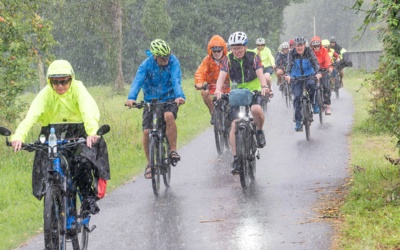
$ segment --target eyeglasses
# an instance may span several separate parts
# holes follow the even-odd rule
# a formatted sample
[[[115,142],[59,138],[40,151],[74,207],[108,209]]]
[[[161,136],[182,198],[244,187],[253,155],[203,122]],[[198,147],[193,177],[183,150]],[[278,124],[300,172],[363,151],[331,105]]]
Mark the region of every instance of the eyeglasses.
[[[211,51],[214,52],[218,53],[222,51],[224,49],[221,47],[213,47],[212,46]]]
[[[233,51],[239,51],[244,50],[245,46],[239,45],[237,46],[232,46],[231,49]]]
[[[63,86],[64,86],[70,83],[72,79],[70,78],[68,79],[60,80],[54,79],[50,79],[50,83],[53,85],[57,86],[61,84]]]
[[[170,56],[169,55],[167,56],[157,56],[157,58],[158,58],[162,61],[168,61]]]
[[[314,46],[311,47],[315,49],[317,48],[320,48],[320,46],[318,45]]]

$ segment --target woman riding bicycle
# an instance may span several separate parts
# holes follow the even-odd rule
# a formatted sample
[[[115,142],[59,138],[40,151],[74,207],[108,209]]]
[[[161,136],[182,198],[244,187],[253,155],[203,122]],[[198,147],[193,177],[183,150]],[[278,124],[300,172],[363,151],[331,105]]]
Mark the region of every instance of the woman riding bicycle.
[[[275,71],[278,79],[277,83],[279,87],[279,90],[282,91],[282,77],[284,76],[286,67],[287,67],[288,56],[289,48],[289,43],[287,42],[283,42],[280,46],[280,47],[282,51],[277,53],[275,61],[276,66]]]
[[[20,150],[24,142],[31,127],[36,123],[41,123],[42,127],[40,134],[44,135],[48,138],[50,127],[55,127],[57,135],[64,132],[66,138],[85,137],[87,142],[87,148],[81,148],[74,159],[71,159],[74,164],[75,179],[83,198],[82,206],[87,210],[94,214],[100,212],[95,200],[103,197],[104,193],[98,194],[94,191],[99,187],[93,187],[93,176],[100,178],[98,183],[102,185],[101,189],[105,191],[106,180],[110,179],[110,174],[107,147],[105,141],[96,135],[100,115],[96,102],[81,82],[75,79],[75,75],[72,67],[68,61],[62,60],[56,60],[50,64],[47,73],[47,84],[34,99],[25,118],[19,125],[11,139],[12,146],[14,147],[14,152]],[[47,167],[49,164],[48,152],[36,151],[34,161],[32,176],[32,186],[34,196],[40,201],[45,193],[45,184]]]
[[[319,68],[318,62],[311,48],[305,46],[306,40],[303,36],[299,36],[294,39],[295,43],[295,48],[289,52],[288,63],[286,70],[285,79],[291,84],[294,97],[293,105],[295,110],[295,131],[299,132],[302,131],[302,116],[301,114],[302,110],[300,100],[303,91],[302,84],[306,84],[311,100],[314,100],[315,88],[315,80],[311,76],[315,75],[318,79],[321,78],[321,74],[315,74],[318,72]],[[313,103],[313,109],[314,113],[319,113],[318,103]],[[301,80],[301,78],[310,78],[306,80]]]
[[[186,99],[181,86],[181,70],[179,61],[176,56],[172,54],[169,45],[164,41],[160,39],[156,39],[151,42],[150,49],[146,51],[148,58],[143,61],[139,67],[135,77],[132,83],[128,98],[125,105],[132,107],[135,103],[141,89],[143,89],[144,99],[147,102],[151,102],[154,98],[161,102],[175,101],[177,105],[166,105],[164,108],[164,117],[166,124],[166,134],[169,142],[171,153],[170,152],[171,162],[174,167],[180,159],[180,155],[176,152],[177,130],[175,121],[178,111],[178,105],[184,104]],[[148,163],[144,174],[146,179],[151,179],[151,171],[149,153],[149,133],[152,126],[152,113],[144,108],[142,125],[143,127],[143,145]]]
[[[216,88],[216,84],[220,70],[222,58],[227,55],[227,46],[225,41],[222,37],[218,35],[214,35],[210,40],[207,47],[208,55],[205,57],[195,73],[195,87],[197,90],[201,90],[202,97],[205,104],[208,108],[211,115],[211,124],[214,124],[214,115],[213,117],[214,110],[214,106],[212,98],[214,94]],[[229,78],[228,76],[225,80],[224,85],[222,89],[223,93],[230,93]],[[206,82],[207,84],[207,89],[203,89]]]

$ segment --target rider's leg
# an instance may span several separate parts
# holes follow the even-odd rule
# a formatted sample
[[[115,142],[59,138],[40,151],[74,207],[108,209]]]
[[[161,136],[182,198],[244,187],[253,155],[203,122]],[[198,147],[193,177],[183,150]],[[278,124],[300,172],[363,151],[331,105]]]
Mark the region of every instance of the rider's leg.
[[[264,75],[265,77],[270,90],[272,90],[271,83],[271,74],[268,72],[264,73]]]
[[[323,89],[324,99],[324,103],[326,106],[325,114],[327,115],[331,114],[330,108],[331,102],[331,98],[330,81],[330,77],[328,73],[325,73],[322,78]]]
[[[142,140],[143,146],[145,153],[145,154],[147,161],[148,165],[150,163],[149,156],[149,129],[145,129],[143,132],[143,136]]]
[[[282,91],[282,83],[283,79],[282,78],[284,77],[282,77],[284,73],[282,69],[277,69],[276,71],[277,79],[278,79],[277,83],[279,87],[279,90]]]
[[[172,112],[166,112],[164,113],[164,117],[166,124],[166,136],[167,136],[171,151],[176,151],[177,133],[177,128],[174,115]]]
[[[340,69],[340,73],[339,71],[340,77],[340,81],[341,87],[343,87],[343,83],[344,73],[344,68]]]
[[[236,121],[237,121],[236,119],[232,121],[231,126],[230,132],[229,135],[230,144],[233,156],[236,156]]]
[[[202,90],[201,93],[203,100],[208,109],[211,115],[212,113],[213,115],[214,110],[214,106],[212,98],[212,96],[209,91],[210,90]]]
[[[261,102],[261,96],[259,96],[257,102],[251,106],[251,111],[253,118],[254,123],[256,127],[256,136],[258,147],[264,147],[266,143],[265,136],[263,130],[262,130],[265,119],[264,113],[260,104],[258,103]]]
[[[302,87],[301,83],[296,81],[291,81],[292,91],[293,97],[294,95],[293,105],[295,112],[294,122],[296,123],[295,131],[299,131],[302,129],[301,124],[302,120],[302,116],[301,114],[302,110],[301,103]]]

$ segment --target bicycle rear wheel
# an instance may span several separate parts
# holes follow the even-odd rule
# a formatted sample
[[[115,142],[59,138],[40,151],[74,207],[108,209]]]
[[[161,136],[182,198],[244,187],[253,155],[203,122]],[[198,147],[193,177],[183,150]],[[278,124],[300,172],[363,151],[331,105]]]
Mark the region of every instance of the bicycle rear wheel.
[[[164,184],[166,187],[170,187],[171,173],[171,164],[169,159],[170,151],[169,143],[166,137],[164,137],[163,140],[162,156],[162,161],[163,169],[162,173]]]
[[[305,128],[305,132],[307,141],[311,140],[310,139],[310,127],[311,123],[310,116],[311,109],[310,105],[306,99],[303,99],[302,102],[303,121],[303,124]]]
[[[150,139],[149,148],[150,164],[152,176],[152,182],[153,192],[155,196],[159,196],[160,186],[160,169],[157,160],[158,162],[159,149],[158,145],[159,143],[157,138],[153,136]]]
[[[63,210],[63,198],[61,190],[57,187],[51,186],[47,189],[44,201],[44,215],[43,213],[44,221],[44,233],[45,249],[61,249],[65,248],[66,241],[65,236],[66,227],[64,217],[66,213]]]

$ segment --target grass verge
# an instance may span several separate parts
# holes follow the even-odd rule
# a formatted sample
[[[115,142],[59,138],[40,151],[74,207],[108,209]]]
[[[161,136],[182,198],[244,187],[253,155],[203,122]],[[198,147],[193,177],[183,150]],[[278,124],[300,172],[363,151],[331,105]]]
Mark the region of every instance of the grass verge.
[[[349,187],[348,193],[339,211],[338,236],[334,249],[398,249],[400,245],[400,232],[399,228],[400,218],[400,188],[399,169],[384,158],[386,154],[393,158],[398,158],[395,138],[382,134],[368,122],[368,109],[370,96],[370,87],[365,79],[372,76],[349,70],[346,75],[345,87],[353,95],[355,108],[354,123],[350,140],[351,156]]]
[[[43,230],[42,216],[43,212],[43,202],[35,199],[31,191],[31,172],[33,161],[33,154],[23,151],[13,154],[11,149],[4,146],[4,138],[0,138],[0,155],[2,163],[0,169],[0,250],[13,249]],[[127,96],[114,95],[110,87],[93,87],[88,89],[97,101],[101,114],[100,124],[108,124],[112,127],[110,133],[104,136],[108,145],[111,170],[111,179],[108,184],[108,193],[124,183],[131,180],[136,175],[144,170],[145,162],[145,156],[141,144],[142,132],[141,128],[142,110],[132,109],[128,110],[124,105]],[[199,93],[193,87],[193,79],[185,80],[182,84],[187,100],[186,104],[180,107],[177,120],[178,132],[178,146],[182,146],[209,127],[209,115]],[[30,132],[27,142],[34,141],[38,134],[39,126],[35,126]],[[35,97],[32,93],[23,97],[29,102]],[[14,126],[8,128],[15,130]],[[128,94],[128,85],[126,92]]]

